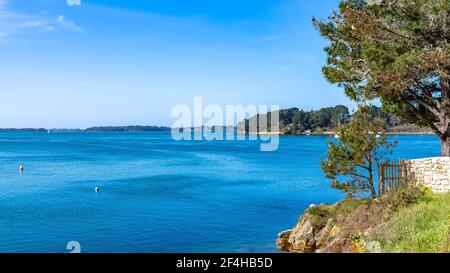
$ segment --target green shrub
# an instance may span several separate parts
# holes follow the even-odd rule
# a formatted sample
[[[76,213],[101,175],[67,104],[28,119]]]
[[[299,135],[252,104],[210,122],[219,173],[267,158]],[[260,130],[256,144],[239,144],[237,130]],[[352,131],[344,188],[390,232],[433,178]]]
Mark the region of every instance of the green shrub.
[[[369,198],[367,199],[361,199],[347,198],[336,204],[332,205],[325,205],[315,206],[308,209],[306,213],[307,213],[313,217],[311,219],[313,227],[319,229],[324,228],[330,218],[334,220],[332,221],[336,221],[338,216],[343,217],[347,216],[348,214],[352,213],[359,207],[363,205],[367,207],[371,205],[373,200]]]
[[[372,205],[373,199],[369,198],[361,199],[348,198],[336,204],[335,211],[335,215],[338,215],[345,216],[355,211],[358,207],[363,206],[367,207],[368,208]]]
[[[388,209],[392,212],[398,211],[399,209],[408,207],[415,204],[428,201],[430,196],[430,192],[428,188],[418,185],[410,183],[404,183],[399,189],[389,192],[384,198],[387,204]]]
[[[322,229],[327,223],[329,219],[333,217],[333,210],[332,206],[328,205],[319,205],[321,206],[316,206],[312,207],[307,210],[307,214],[311,215],[312,217],[311,222],[312,226],[316,229]]]

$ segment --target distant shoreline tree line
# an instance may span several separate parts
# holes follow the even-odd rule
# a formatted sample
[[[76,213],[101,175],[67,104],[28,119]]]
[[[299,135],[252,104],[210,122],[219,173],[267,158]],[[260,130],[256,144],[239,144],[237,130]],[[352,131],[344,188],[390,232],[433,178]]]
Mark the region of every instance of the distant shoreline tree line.
[[[310,111],[294,108],[279,110],[280,124],[280,133],[287,135],[301,135],[309,132],[314,133],[321,133],[325,131],[333,131],[341,125],[348,123],[352,115],[348,107],[341,105],[323,108],[317,110],[310,110]],[[97,126],[84,129],[68,129],[64,128],[58,129],[34,128],[0,128],[0,132],[38,132],[42,133],[51,132],[145,132],[170,131],[171,127],[159,126],[152,126],[130,125],[128,126]],[[387,131],[398,126],[406,125],[407,123],[401,122],[394,116],[385,112],[379,107],[371,105],[367,108],[371,115],[380,119],[386,124]],[[240,122],[235,129],[240,132],[253,133],[249,128],[250,120],[259,119],[262,115],[258,115]],[[268,113],[266,118],[268,122],[268,131],[277,131],[279,130],[270,128],[271,113]],[[232,126],[222,127],[224,126],[212,126],[213,129],[221,128],[223,130],[229,130],[234,128]],[[411,127],[408,129],[417,132],[420,130],[418,127]],[[184,128],[187,129],[200,129],[203,127],[195,128]]]
[[[130,126],[100,126],[92,127],[85,129],[69,129],[65,128],[57,129],[35,128],[0,128],[0,132],[12,132],[10,133],[18,132],[16,133],[25,132],[34,132],[38,133],[57,132],[143,132],[166,131],[170,131],[171,129],[170,127],[158,126],[148,126],[132,125]]]
[[[279,111],[280,121],[280,133],[287,135],[299,135],[307,133],[321,133],[325,131],[333,131],[340,126],[338,125],[347,124],[352,116],[348,107],[341,105],[337,105],[339,106],[323,108],[316,110],[307,111],[296,108],[285,109]],[[376,117],[384,122],[387,130],[404,124],[395,117],[385,112],[379,107],[373,105],[367,106],[367,111],[369,111],[370,116]],[[268,116],[263,118],[269,121],[271,113],[258,115],[239,123],[237,127],[238,131],[249,133],[256,133],[249,129],[249,124],[257,124],[261,116]],[[272,128],[268,123],[268,131],[272,131],[274,132],[278,129]],[[417,130],[419,129],[413,126],[413,129]]]
[[[133,125],[131,126],[108,126],[102,127],[100,126],[88,128],[84,131],[91,132],[144,132],[163,131],[169,131],[172,129],[168,127],[152,126],[143,126]]]

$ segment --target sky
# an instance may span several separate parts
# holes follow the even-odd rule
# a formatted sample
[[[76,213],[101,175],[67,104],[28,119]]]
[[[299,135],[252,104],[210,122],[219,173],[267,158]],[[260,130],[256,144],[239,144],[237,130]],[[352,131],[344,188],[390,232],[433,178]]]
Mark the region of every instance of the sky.
[[[0,128],[44,127],[49,128],[84,128],[100,125],[171,125],[175,119],[171,117],[171,109],[178,104],[193,105],[194,97],[203,97],[203,104],[234,105],[278,105],[282,108],[296,107],[308,110],[340,104],[351,106],[342,90],[326,81],[320,70],[327,58],[323,50],[326,43],[311,24],[311,17],[325,18],[336,8],[339,0],[305,1],[301,0],[64,0],[0,0]]]

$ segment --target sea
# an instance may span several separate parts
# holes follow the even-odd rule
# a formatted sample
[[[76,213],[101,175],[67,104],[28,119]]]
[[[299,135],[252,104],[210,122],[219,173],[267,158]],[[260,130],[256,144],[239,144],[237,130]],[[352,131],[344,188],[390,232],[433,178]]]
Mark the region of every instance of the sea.
[[[261,152],[261,141],[246,140],[212,141],[174,141],[170,132],[134,132],[120,133],[72,132],[32,133],[21,132],[17,133],[0,133],[0,253],[68,253],[72,251],[117,253],[222,252],[232,253],[277,252],[275,245],[277,234],[294,226],[303,211],[313,204],[334,203],[345,196],[332,188],[320,169],[320,159],[326,155],[328,136],[311,136],[281,137],[278,150],[271,152]],[[389,138],[399,142],[390,159],[405,159],[440,156],[439,139],[432,135],[394,135]],[[18,171],[22,164],[25,171]]]

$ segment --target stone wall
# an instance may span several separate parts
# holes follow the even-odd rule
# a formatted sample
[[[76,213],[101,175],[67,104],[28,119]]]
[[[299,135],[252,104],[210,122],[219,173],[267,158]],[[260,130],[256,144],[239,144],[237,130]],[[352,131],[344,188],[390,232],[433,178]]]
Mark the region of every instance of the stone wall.
[[[407,171],[409,179],[422,184],[429,188],[434,192],[439,193],[445,193],[450,192],[450,157],[437,157],[433,158],[429,158],[410,160],[405,161],[407,165]]]

